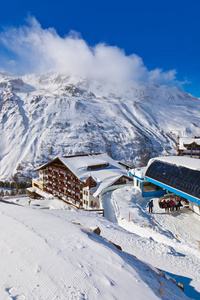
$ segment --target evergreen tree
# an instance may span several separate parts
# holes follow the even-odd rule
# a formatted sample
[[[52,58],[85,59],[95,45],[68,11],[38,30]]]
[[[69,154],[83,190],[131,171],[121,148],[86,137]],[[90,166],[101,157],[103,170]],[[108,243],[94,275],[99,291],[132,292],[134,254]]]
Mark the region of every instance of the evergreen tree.
[[[11,189],[11,191],[10,195],[13,196],[15,195],[15,193],[13,189]]]

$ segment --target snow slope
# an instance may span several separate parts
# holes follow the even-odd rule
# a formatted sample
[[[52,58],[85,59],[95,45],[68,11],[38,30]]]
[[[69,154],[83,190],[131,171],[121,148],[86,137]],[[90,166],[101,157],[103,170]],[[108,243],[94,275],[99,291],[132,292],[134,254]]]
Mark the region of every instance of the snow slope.
[[[2,264],[0,285],[3,299],[130,299],[134,294],[134,299],[189,299],[199,299],[200,293],[200,270],[199,266],[200,254],[200,249],[197,241],[200,235],[200,217],[183,207],[180,212],[166,213],[157,206],[157,199],[154,199],[154,213],[149,216],[147,208],[147,199],[142,198],[140,191],[132,187],[125,187],[103,196],[106,218],[96,214],[83,211],[78,211],[58,199],[32,200],[28,203],[29,198],[20,196],[4,197],[4,200],[14,204],[0,202],[0,223],[2,234],[0,238]],[[184,285],[184,293],[173,283],[166,278],[173,278]],[[98,226],[101,230],[101,236],[97,236],[89,228],[94,229]],[[117,250],[109,241],[121,246],[122,251]],[[153,229],[150,227],[153,215]]]
[[[130,253],[134,253],[138,258],[152,264],[156,267],[166,271],[184,284],[185,288],[185,293],[193,299],[199,299],[200,295],[200,245],[199,241],[200,233],[200,217],[186,208],[181,208],[180,212],[176,211],[168,214],[164,210],[159,208],[158,203],[158,199],[154,198],[154,213],[149,215],[147,205],[150,198],[143,198],[140,191],[136,188],[132,187],[126,187],[112,192],[112,202],[116,214],[118,223],[128,231],[138,235],[137,240],[134,240],[134,250],[132,249],[133,245],[130,241],[126,244],[124,250]],[[115,239],[115,243],[119,243],[119,239]],[[124,242],[128,237],[123,237]],[[153,218],[153,230],[152,227],[152,216]],[[129,211],[130,213],[130,223],[129,220]]]
[[[33,176],[32,170],[57,156],[83,153],[104,152],[116,159],[129,163],[146,163],[149,158],[161,154],[176,153],[175,148],[178,134],[182,136],[192,136],[199,135],[200,105],[199,99],[180,90],[175,87],[161,86],[154,84],[133,83],[126,86],[117,86],[107,82],[88,81],[83,78],[77,78],[51,73],[47,73],[40,76],[28,75],[18,78],[0,73],[0,134],[1,138],[0,149],[0,179],[6,179],[17,173],[27,176]]]
[[[77,224],[87,223],[90,227],[96,224],[101,224],[103,236],[110,232],[110,223],[100,216],[93,214],[72,210],[41,210],[23,206],[4,203],[0,202],[0,225],[1,229],[0,242],[1,258],[0,279],[1,299],[14,299],[18,300],[27,299],[98,299],[129,299],[133,297],[137,299],[188,299],[182,291],[173,282],[158,274],[158,271],[143,263],[133,256],[116,248],[104,238]],[[117,226],[112,232],[112,240],[115,236],[122,237],[124,233]],[[129,240],[137,240],[137,236],[129,233]]]

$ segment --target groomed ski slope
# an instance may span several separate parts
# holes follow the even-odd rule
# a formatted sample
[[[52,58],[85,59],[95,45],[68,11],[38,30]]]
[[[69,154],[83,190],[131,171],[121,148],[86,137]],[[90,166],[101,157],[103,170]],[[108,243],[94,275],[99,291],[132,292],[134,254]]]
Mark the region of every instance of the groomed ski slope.
[[[29,207],[28,198],[13,197],[15,198],[5,198],[6,201],[12,201],[13,203],[0,202],[0,223],[1,233],[0,237],[1,253],[0,283],[1,299],[70,299],[165,299],[189,299],[173,282],[158,274],[158,270],[154,269],[155,259],[158,249],[157,244],[154,240],[128,232],[115,223],[110,222],[101,216],[92,213],[77,211],[69,208],[60,201],[52,200],[40,201],[32,200]],[[143,262],[149,260],[152,266],[147,265],[132,255],[138,252],[140,246]],[[97,235],[88,229],[99,226],[101,230],[101,236]],[[108,240],[112,241],[121,245],[123,251],[116,249]],[[150,255],[148,245],[152,245]],[[44,207],[52,209],[39,209]]]

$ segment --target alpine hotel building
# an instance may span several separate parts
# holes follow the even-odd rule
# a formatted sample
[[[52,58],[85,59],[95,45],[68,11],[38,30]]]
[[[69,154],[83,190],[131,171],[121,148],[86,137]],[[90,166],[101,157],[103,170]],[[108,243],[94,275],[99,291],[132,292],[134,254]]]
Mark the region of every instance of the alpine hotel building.
[[[120,186],[128,183],[132,183],[132,178],[129,177],[125,168],[106,154],[97,153],[90,155],[80,155],[57,157],[53,160],[35,169],[35,171],[39,171],[39,178],[32,180],[32,188],[29,189],[30,192],[42,195],[42,192],[51,194],[78,208],[101,208],[99,197],[102,192],[109,188],[114,189]]]

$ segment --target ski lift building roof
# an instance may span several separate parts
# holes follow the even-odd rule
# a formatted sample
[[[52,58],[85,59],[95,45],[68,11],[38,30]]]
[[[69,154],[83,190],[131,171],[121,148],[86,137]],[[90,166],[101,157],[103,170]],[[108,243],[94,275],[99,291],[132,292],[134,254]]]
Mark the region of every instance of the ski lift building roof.
[[[154,158],[149,161],[145,175],[146,180],[151,182],[167,190],[185,198],[200,205],[200,160],[195,159],[193,158],[177,156],[168,156],[164,157],[158,157]]]

